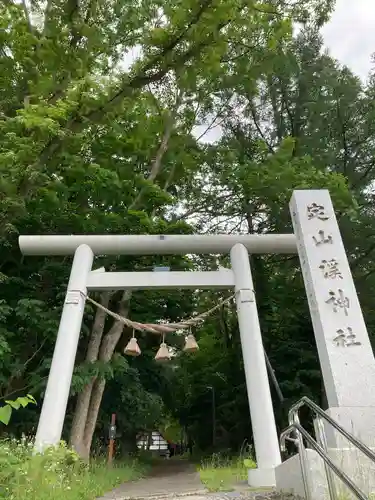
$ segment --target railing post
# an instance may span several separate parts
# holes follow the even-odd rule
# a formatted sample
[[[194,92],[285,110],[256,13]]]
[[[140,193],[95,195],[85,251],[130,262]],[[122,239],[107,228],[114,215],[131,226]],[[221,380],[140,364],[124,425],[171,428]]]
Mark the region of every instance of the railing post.
[[[327,437],[326,439],[325,429],[321,417],[317,414],[314,423],[317,441],[319,445],[320,445],[327,455],[329,454],[328,448]],[[325,472],[326,472],[329,495],[331,500],[337,500],[338,497],[337,494],[335,482],[331,468],[324,461]]]
[[[310,473],[308,466],[308,460],[306,450],[301,432],[297,429],[295,429],[297,442],[296,444],[298,449],[302,476],[304,487],[306,500],[312,500],[312,489]],[[298,413],[296,412],[290,415],[289,424],[291,425],[296,424],[300,424]]]

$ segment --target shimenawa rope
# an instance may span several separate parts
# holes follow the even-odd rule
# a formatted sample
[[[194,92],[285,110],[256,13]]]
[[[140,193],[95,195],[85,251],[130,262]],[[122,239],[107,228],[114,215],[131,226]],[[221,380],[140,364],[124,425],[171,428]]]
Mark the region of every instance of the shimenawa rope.
[[[142,331],[147,331],[156,334],[172,333],[180,329],[186,329],[191,327],[204,320],[208,316],[235,297],[234,294],[222,300],[212,308],[205,312],[197,316],[178,323],[158,324],[141,323],[133,321],[118,314],[110,310],[81,292],[81,294],[85,297],[87,301],[104,311],[115,319],[123,323],[127,326],[135,330]]]

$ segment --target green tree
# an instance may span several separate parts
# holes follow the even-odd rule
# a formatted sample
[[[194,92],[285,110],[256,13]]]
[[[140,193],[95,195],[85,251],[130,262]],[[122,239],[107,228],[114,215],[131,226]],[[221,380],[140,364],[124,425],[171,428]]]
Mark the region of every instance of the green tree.
[[[200,231],[234,233],[291,232],[288,204],[293,189],[329,188],[336,209],[370,334],[373,340],[374,313],[370,301],[375,286],[373,260],[373,150],[374,140],[373,117],[373,77],[366,86],[348,70],[322,50],[322,40],[316,28],[307,26],[294,40],[280,40],[255,80],[242,77],[252,75],[252,62],[241,60],[230,87],[223,82],[213,112],[221,126],[222,135],[215,145],[207,145],[205,166],[186,192],[185,211],[174,214],[180,220],[193,220]],[[283,412],[292,402],[307,394],[325,406],[325,398],[315,342],[297,257],[252,256],[252,266],[265,348],[286,399],[282,408],[276,394],[274,402],[280,426],[286,424]],[[207,321],[198,334],[206,351],[190,361],[188,367],[183,360],[180,366],[180,380],[189,396],[176,405],[176,411],[196,433],[197,443],[202,447],[211,446],[210,437],[199,429],[209,426],[210,398],[201,386],[215,385],[219,394],[216,412],[218,435],[221,446],[240,448],[243,438],[250,438],[246,395],[243,370],[239,368],[235,380],[229,378],[235,365],[230,355],[232,348],[240,358],[237,325],[232,312],[224,311],[220,317]],[[220,356],[220,374],[229,382],[227,395],[221,380],[209,380],[214,357]],[[237,414],[237,407],[244,409],[243,416]],[[228,423],[237,427],[225,432]],[[217,264],[216,259],[210,259],[213,269]],[[221,264],[228,264],[227,258],[222,258]],[[219,338],[216,342],[212,340],[216,332]],[[211,295],[212,304],[218,298]],[[206,424],[200,425],[204,417]]]

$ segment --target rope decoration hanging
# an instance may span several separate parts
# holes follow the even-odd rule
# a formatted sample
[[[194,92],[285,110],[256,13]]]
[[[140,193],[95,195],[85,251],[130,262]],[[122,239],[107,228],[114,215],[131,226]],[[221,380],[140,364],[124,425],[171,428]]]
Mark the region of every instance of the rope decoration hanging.
[[[140,355],[141,354],[141,350],[139,346],[136,338],[134,328],[132,336],[124,350],[124,353],[131,356],[136,357]]]
[[[170,361],[171,357],[171,354],[169,349],[166,343],[165,342],[165,334],[163,334],[162,339],[162,343],[161,343],[157,353],[155,356],[155,361],[159,362],[163,362]]]
[[[185,341],[185,345],[183,351],[186,352],[195,352],[200,349],[193,334],[190,332],[186,337]]]
[[[105,312],[112,317],[126,326],[133,329],[133,333],[132,337],[125,348],[124,353],[133,357],[141,355],[141,351],[135,336],[135,331],[144,331],[156,334],[162,335],[162,341],[154,360],[162,362],[171,360],[170,350],[165,342],[165,335],[169,333],[173,333],[179,330],[191,329],[191,327],[197,325],[222,306],[234,298],[234,294],[222,300],[212,308],[205,312],[197,316],[178,323],[158,324],[136,322],[122,316],[110,310],[87,295],[82,294],[86,300]],[[185,338],[185,346],[183,350],[186,352],[196,352],[199,348],[194,336],[191,332]]]

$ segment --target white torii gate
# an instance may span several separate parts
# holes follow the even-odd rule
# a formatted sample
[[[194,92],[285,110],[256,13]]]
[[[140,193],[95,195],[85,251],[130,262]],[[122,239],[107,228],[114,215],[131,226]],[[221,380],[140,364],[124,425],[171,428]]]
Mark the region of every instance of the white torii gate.
[[[364,407],[375,407],[374,391],[361,386],[362,379],[367,380],[369,375],[375,375],[375,362],[372,352],[328,191],[294,191],[291,208],[295,234],[263,235],[86,235],[20,236],[19,245],[23,255],[74,255],[69,281],[36,437],[36,449],[41,450],[60,441],[67,405],[87,293],[91,291],[106,290],[158,288],[235,288],[237,311],[257,465],[257,469],[249,471],[249,485],[256,487],[275,486],[275,468],[281,464],[280,453],[258,315],[248,253],[268,253],[299,254],[329,403],[332,414],[357,421],[363,415]],[[94,255],[124,255],[230,253],[231,269],[208,272],[184,272],[142,273],[92,271]],[[351,291],[350,303],[356,316],[351,323],[335,327],[331,313],[343,307],[348,312],[349,302],[341,304],[340,298],[346,285]],[[339,297],[334,290],[325,290],[324,286],[331,280],[324,280],[324,266],[334,260],[332,253],[336,249],[340,254],[341,275],[326,271],[326,278],[340,278]],[[358,378],[358,365],[366,365],[366,375]],[[330,252],[322,259],[320,255],[324,246]],[[360,327],[360,341],[354,342],[356,331]],[[357,417],[352,407],[362,408]],[[370,420],[375,412],[369,410],[366,415]],[[331,339],[334,327],[337,334]],[[349,351],[355,356],[351,362]],[[347,385],[352,392],[348,396]],[[317,275],[323,275],[323,282]],[[329,293],[326,301],[324,293]]]
[[[21,236],[18,241],[23,255],[74,255],[70,277],[58,333],[36,437],[36,450],[41,450],[60,441],[70,389],[85,303],[85,295],[91,291],[106,290],[158,288],[190,288],[194,289],[235,288],[237,308],[247,387],[258,469],[252,472],[251,482],[253,486],[275,485],[275,468],[281,461],[271,397],[250,267],[248,253],[296,253],[296,241],[294,235],[232,235],[171,235],[124,236],[120,235],[84,236],[73,235],[69,236]],[[113,254],[117,255],[132,254],[140,255],[151,254],[226,253],[230,253],[232,269],[207,272],[115,272],[91,271],[94,255]]]

